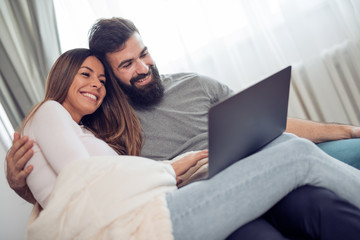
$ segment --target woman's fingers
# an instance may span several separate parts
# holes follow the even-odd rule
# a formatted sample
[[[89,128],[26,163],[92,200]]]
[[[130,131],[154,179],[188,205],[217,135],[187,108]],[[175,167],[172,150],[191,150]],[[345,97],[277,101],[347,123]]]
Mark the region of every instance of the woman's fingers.
[[[187,154],[176,162],[172,163],[172,166],[174,169],[177,177],[183,174],[187,171],[192,167],[196,165],[197,162],[203,159],[208,157],[208,150],[201,150],[203,151],[195,152],[194,152]]]
[[[201,151],[189,154],[188,157],[189,157],[189,161],[193,162],[192,163],[192,166],[196,165],[197,162],[203,159],[208,157],[208,150],[203,150]]]

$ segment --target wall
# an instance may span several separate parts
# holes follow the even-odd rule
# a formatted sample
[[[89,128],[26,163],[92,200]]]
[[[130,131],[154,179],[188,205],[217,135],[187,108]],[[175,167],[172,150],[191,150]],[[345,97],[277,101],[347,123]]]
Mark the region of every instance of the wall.
[[[0,185],[0,239],[13,240],[20,240],[24,239],[24,235],[27,222],[32,209],[32,205],[28,203],[23,200],[8,186],[6,178],[4,169],[5,165],[5,159],[6,151],[0,143],[0,146]]]

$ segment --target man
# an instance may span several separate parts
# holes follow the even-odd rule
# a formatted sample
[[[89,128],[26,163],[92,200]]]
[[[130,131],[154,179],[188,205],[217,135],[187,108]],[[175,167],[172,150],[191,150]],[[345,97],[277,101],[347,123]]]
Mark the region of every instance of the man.
[[[209,78],[195,74],[187,74],[183,73],[167,75],[160,75],[155,64],[142,40],[140,35],[133,23],[125,19],[116,18],[99,21],[93,26],[90,33],[89,42],[90,49],[105,60],[112,72],[127,95],[139,118],[144,132],[144,144],[141,155],[154,159],[170,159],[182,153],[194,150],[207,149],[207,113],[210,106],[230,96],[232,92],[229,88]],[[360,219],[360,213],[358,209],[338,197],[328,190],[311,187],[304,187],[296,190],[285,198],[261,218],[249,223],[234,233],[230,238],[249,239],[279,239],[288,239],[283,236],[313,238],[330,234],[332,238],[347,236],[352,237],[360,230],[360,224],[353,220]],[[287,125],[287,132],[318,142],[340,139],[360,137],[360,129],[352,126],[331,124],[322,124],[296,119],[289,119]],[[20,138],[16,133],[13,146],[7,157],[8,167],[8,179],[10,186],[26,199],[35,202],[31,195],[24,196],[28,191],[24,178],[31,172],[31,166],[21,170],[32,154],[31,148],[32,144],[26,137]],[[342,224],[342,229],[325,228],[318,224],[320,222],[329,226]]]

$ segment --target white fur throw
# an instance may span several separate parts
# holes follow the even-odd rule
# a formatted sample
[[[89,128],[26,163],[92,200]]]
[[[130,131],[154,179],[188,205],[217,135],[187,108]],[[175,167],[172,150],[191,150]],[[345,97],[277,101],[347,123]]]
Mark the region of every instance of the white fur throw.
[[[107,156],[103,157],[94,157],[74,161],[67,165],[58,176],[56,184],[46,208],[40,211],[38,205],[35,206],[27,228],[26,238],[39,240],[44,239],[153,239],[173,239],[170,217],[165,198],[165,193],[176,189],[175,173],[171,165],[139,157],[127,156]]]

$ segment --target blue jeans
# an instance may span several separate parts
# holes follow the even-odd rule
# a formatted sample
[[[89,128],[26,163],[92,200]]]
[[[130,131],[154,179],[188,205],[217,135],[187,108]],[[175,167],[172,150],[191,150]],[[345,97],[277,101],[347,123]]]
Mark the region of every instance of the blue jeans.
[[[331,156],[352,166],[358,169],[360,169],[360,138],[356,138],[358,139],[349,139],[333,141],[326,142],[317,144],[317,146]]]
[[[305,186],[297,189],[286,196],[263,216],[250,222],[236,230],[227,240],[260,240],[265,239],[270,240],[274,239],[278,240],[293,239],[319,239],[319,235],[324,239],[357,239],[360,234],[360,210],[326,189],[309,186]],[[320,148],[331,156],[340,160],[343,162],[360,169],[360,139],[347,139],[345,140],[331,141],[318,144]]]
[[[262,215],[289,193],[300,186],[311,185],[326,188],[358,207],[360,207],[359,191],[360,187],[360,171],[330,157],[310,142],[296,137],[290,134],[283,134],[259,152],[237,162],[210,179],[192,183],[167,195],[167,202],[173,227],[173,232],[175,239],[224,239],[238,228]]]

